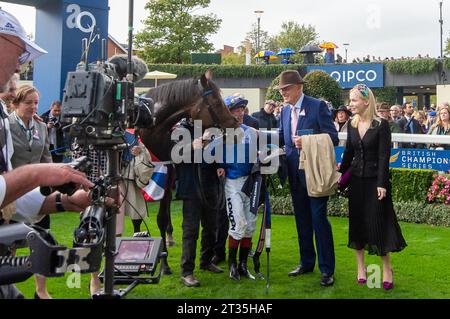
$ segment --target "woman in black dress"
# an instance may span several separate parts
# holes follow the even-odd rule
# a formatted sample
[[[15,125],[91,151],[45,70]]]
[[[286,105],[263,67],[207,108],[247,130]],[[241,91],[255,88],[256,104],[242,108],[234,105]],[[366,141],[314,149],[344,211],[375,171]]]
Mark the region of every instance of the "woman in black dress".
[[[367,279],[364,261],[364,249],[370,254],[380,255],[383,265],[383,288],[387,290],[393,288],[393,274],[390,261],[389,253],[401,251],[406,245],[393,208],[389,177],[389,167],[391,136],[388,122],[376,116],[375,110],[375,99],[371,90],[365,85],[359,84],[350,91],[351,108],[354,115],[348,128],[347,142],[340,170],[343,173],[350,169],[349,191],[349,240],[348,247],[355,249],[358,269],[357,280],[359,284],[365,284]]]

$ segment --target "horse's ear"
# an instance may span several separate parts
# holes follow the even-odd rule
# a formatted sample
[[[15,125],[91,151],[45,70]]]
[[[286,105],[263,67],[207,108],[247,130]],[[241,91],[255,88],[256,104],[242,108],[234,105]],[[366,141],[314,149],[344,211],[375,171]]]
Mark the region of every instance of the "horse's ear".
[[[206,89],[208,86],[208,78],[206,76],[206,72],[204,75],[203,73],[200,79],[200,82],[203,88]]]
[[[205,76],[207,80],[212,80],[213,76],[213,70],[209,69],[205,72]]]

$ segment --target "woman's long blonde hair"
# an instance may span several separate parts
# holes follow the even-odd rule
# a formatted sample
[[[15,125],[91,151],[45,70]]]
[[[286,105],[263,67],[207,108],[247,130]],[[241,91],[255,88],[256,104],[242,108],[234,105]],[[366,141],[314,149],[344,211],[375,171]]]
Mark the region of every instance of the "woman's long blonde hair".
[[[438,111],[436,123],[432,126],[432,130],[433,129],[439,126],[442,127],[444,127],[444,124],[442,120],[440,115],[441,111],[446,110],[449,114],[449,119],[450,117],[450,110],[445,108],[442,108]]]
[[[373,92],[366,85],[362,84],[358,84],[350,90],[350,94],[355,91],[359,96],[362,99],[369,102],[369,104],[366,110],[362,115],[356,114],[352,117],[351,124],[354,128],[357,128],[360,120],[362,118],[366,120],[374,119],[379,122],[381,121],[376,114],[376,101]]]

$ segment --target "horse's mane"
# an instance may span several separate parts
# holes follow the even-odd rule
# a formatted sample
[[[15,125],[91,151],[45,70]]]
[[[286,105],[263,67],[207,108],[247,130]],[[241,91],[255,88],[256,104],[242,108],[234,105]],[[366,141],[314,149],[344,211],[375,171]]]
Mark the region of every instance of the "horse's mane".
[[[198,87],[198,79],[194,78],[193,79],[181,80],[167,83],[150,90],[146,96],[152,98],[157,108],[156,113],[157,122],[162,121],[178,111],[180,111],[187,106],[191,106],[195,101],[199,99],[201,93]],[[208,81],[209,86],[213,91],[218,92],[219,90],[215,83]]]
[[[168,83],[162,85],[150,90],[147,95],[153,99],[156,104],[158,102],[166,106],[170,106],[181,105],[186,104],[186,102],[194,100],[199,93],[196,91],[196,87],[193,87],[197,80],[193,79],[186,80],[181,80]]]

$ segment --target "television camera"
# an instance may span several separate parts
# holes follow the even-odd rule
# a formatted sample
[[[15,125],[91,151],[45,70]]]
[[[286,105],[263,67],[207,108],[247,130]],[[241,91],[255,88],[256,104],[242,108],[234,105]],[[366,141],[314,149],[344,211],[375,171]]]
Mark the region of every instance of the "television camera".
[[[81,149],[94,150],[105,152],[107,160],[107,173],[98,178],[90,192],[92,203],[81,215],[80,223],[74,234],[74,248],[70,249],[58,245],[50,233],[35,226],[17,224],[2,228],[0,232],[0,256],[2,256],[2,245],[5,253],[12,247],[30,247],[30,257],[0,257],[0,283],[11,283],[24,280],[33,273],[39,273],[48,277],[62,276],[71,264],[77,264],[80,272],[94,272],[99,271],[103,253],[105,257],[103,273],[104,289],[93,298],[120,298],[140,283],[158,283],[161,275],[161,268],[155,276],[157,263],[162,255],[160,238],[141,237],[135,238],[120,238],[118,244],[122,251],[116,251],[116,217],[119,203],[120,161],[121,152],[129,147],[124,138],[126,128],[148,128],[154,124],[153,111],[154,107],[152,99],[136,97],[134,93],[134,83],[142,79],[147,71],[147,67],[143,61],[131,56],[132,46],[133,0],[129,0],[128,56],[115,56],[106,62],[106,40],[102,39],[102,62],[88,63],[87,59],[90,44],[95,37],[93,28],[89,39],[83,39],[83,56],[75,71],[68,73],[63,94],[61,121],[64,122],[63,129]],[[75,192],[74,185],[65,185],[59,188],[42,188],[41,193],[46,196],[57,190],[69,194]],[[82,158],[70,164],[76,168],[85,172],[90,166],[88,158]],[[129,288],[122,291],[114,291],[114,284],[129,283]],[[123,259],[128,254],[123,249],[135,252],[136,258]],[[106,205],[106,198],[114,198],[116,205]],[[116,264],[115,259],[116,255],[120,257]],[[115,276],[121,277],[115,281]]]

